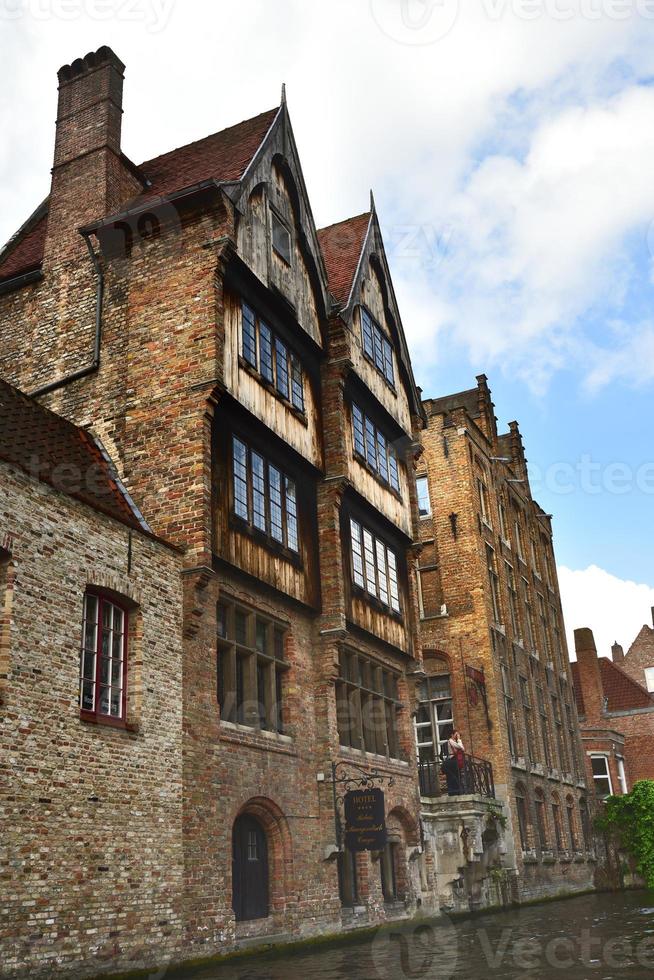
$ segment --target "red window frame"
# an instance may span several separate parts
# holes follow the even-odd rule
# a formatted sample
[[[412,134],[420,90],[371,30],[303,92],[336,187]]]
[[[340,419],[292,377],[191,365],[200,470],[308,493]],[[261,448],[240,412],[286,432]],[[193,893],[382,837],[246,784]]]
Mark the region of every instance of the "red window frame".
[[[79,696],[80,719],[122,728],[128,728],[126,718],[127,696],[127,675],[129,643],[129,611],[125,605],[115,598],[93,590],[89,590],[84,594],[82,634],[80,651]],[[104,624],[104,611],[106,606],[111,606],[111,652],[114,652],[113,640],[114,636],[114,609],[118,609],[122,614],[122,638],[120,663],[121,667],[120,676],[121,688],[120,713],[116,715],[102,711],[100,700],[100,692],[103,687],[111,689],[111,666],[109,670],[109,684],[101,684],[103,661],[116,659],[111,656],[107,657],[103,650],[103,634],[106,628]],[[87,645],[87,612],[89,598],[96,601],[96,619],[92,624],[95,628],[95,640],[93,645]],[[93,699],[93,708],[84,707],[84,688],[87,683],[92,683]],[[93,674],[90,678],[85,671],[87,655],[93,656]]]

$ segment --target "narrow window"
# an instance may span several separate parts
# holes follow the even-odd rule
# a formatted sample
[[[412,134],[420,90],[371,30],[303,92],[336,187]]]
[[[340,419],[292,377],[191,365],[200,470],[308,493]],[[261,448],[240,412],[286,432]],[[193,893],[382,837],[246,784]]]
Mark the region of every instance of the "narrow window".
[[[273,248],[286,264],[291,265],[291,237],[288,228],[274,212],[271,212],[272,224],[272,240]]]
[[[294,354],[291,354],[291,401],[294,407],[300,411],[304,412],[303,376],[300,362]]]
[[[388,382],[392,385],[394,385],[394,371],[392,346],[384,337],[383,342],[384,366],[384,374]]]
[[[374,358],[374,352],[373,329],[372,321],[367,311],[363,308],[361,308],[361,313],[362,333],[364,353],[370,358]]]
[[[388,462],[388,454],[386,440],[382,433],[377,430],[377,455],[378,471],[380,476],[385,482],[389,483]]]
[[[260,356],[260,368],[262,376],[270,383],[274,383],[273,364],[272,334],[269,327],[262,321],[260,321],[259,328]]]
[[[363,555],[361,539],[361,526],[353,520],[351,520],[351,541],[353,569],[353,579],[355,584],[364,589],[365,583],[363,568]]]
[[[419,476],[416,480],[419,513],[420,517],[426,517],[431,515],[431,505],[430,500],[428,480],[427,476]]]
[[[233,470],[234,492],[234,509],[237,516],[249,521],[248,489],[247,468],[247,446],[234,436],[233,441]]]
[[[365,454],[364,425],[363,414],[357,404],[352,404],[353,437],[354,451],[364,457]]]
[[[247,362],[256,369],[257,365],[256,324],[255,315],[253,311],[247,304],[242,303],[242,355]]]
[[[252,472],[253,502],[253,523],[256,528],[265,532],[267,531],[265,499],[266,501],[265,488],[265,466],[263,458],[258,454],[253,451],[251,454]]]
[[[269,491],[270,513],[270,531],[272,538],[282,543],[284,539],[283,531],[282,514],[282,500],[281,477],[280,471],[273,466],[269,466]]]
[[[286,500],[286,520],[287,542],[289,548],[294,551],[298,552],[299,548],[297,516],[297,508],[295,484],[290,478],[285,477]]]
[[[378,595],[378,590],[376,572],[374,547],[373,544],[373,535],[367,530],[363,529],[364,554],[366,581],[366,588],[369,594],[374,596]]]
[[[400,489],[399,474],[399,470],[397,456],[394,448],[391,447],[389,451],[389,470],[390,484],[395,491],[399,493]]]
[[[84,596],[82,647],[80,659],[80,707],[83,712],[115,719],[125,719],[125,691],[127,648],[127,615],[123,607],[101,595],[88,593]]]
[[[285,398],[289,398],[288,352],[284,344],[279,339],[275,339],[275,346],[276,378],[276,386],[279,393]]]
[[[529,833],[529,824],[527,806],[524,791],[520,786],[516,791],[516,807],[518,818],[519,829],[521,844],[523,851],[528,851],[530,846]]]
[[[365,423],[366,447],[366,459],[370,466],[375,470],[377,470],[377,460],[376,447],[375,428],[372,422],[366,416]]]

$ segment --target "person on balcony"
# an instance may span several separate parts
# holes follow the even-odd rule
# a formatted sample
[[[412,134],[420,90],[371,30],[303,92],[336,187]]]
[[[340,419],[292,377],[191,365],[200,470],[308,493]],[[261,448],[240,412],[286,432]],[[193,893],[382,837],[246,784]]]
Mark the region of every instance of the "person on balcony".
[[[446,777],[448,784],[448,795],[457,795],[465,793],[465,750],[460,733],[457,729],[454,729],[448,739],[448,743],[449,757],[451,761],[451,775],[452,787],[457,786],[452,793],[450,789],[450,777],[446,769]]]

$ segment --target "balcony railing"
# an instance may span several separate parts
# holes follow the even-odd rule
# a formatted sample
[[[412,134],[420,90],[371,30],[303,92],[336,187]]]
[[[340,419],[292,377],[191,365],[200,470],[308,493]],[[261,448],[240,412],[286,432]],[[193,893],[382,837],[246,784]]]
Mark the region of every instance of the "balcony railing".
[[[452,795],[471,794],[489,798],[495,798],[493,771],[492,765],[489,761],[480,759],[465,753],[463,767],[459,768],[452,765],[449,788],[445,775],[442,771],[440,761],[422,761],[418,762],[420,789],[421,795],[425,797],[435,797],[443,795]]]

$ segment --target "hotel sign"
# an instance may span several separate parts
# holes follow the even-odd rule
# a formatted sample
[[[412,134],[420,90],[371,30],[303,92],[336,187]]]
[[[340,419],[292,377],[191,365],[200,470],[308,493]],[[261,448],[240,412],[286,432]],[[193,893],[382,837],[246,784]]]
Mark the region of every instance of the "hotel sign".
[[[383,849],[386,843],[385,804],[383,791],[378,788],[368,788],[346,791],[344,799],[345,847],[352,851],[377,851]]]

